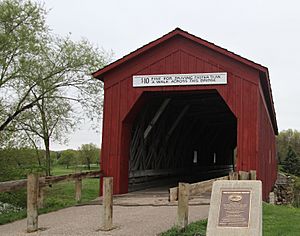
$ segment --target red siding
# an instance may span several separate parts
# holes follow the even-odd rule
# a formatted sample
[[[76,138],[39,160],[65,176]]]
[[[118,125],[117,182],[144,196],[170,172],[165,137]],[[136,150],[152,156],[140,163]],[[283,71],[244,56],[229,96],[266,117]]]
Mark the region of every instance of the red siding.
[[[259,106],[258,113],[260,115],[258,125],[258,162],[257,164],[258,170],[257,174],[258,178],[262,180],[263,184],[263,188],[265,189],[263,198],[264,196],[265,200],[268,196],[267,194],[271,191],[277,177],[277,166],[276,149],[275,144],[276,142],[274,132],[271,125],[271,121],[267,111],[263,96],[262,91],[259,86],[258,90],[259,92],[259,97],[258,102]]]
[[[266,108],[260,87],[259,72],[253,68],[226,56],[186,39],[179,37],[175,37],[163,43],[119,66],[107,73],[104,79],[105,91],[103,140],[102,145],[102,168],[105,175],[114,176],[114,193],[123,193],[127,191],[128,179],[128,168],[130,129],[130,124],[124,120],[131,110],[135,106],[143,92],[148,91],[186,91],[216,89],[220,94],[237,118],[238,123],[237,158],[237,170],[243,170],[258,169],[258,178],[263,181],[265,199],[273,184],[276,173],[275,148],[275,135]],[[132,88],[132,75],[143,74],[193,73],[202,73],[205,72],[228,72],[228,84],[211,86],[179,86],[136,88]],[[271,171],[267,171],[271,165]]]

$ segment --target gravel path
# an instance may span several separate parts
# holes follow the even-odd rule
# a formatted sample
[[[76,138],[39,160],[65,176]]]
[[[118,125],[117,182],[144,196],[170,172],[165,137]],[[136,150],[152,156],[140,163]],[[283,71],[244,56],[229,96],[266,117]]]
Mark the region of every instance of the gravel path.
[[[42,229],[35,233],[26,234],[26,219],[0,226],[0,236],[37,236],[95,236],[101,235],[122,236],[153,236],[165,231],[176,224],[177,202],[170,203],[168,200],[168,187],[164,187],[152,188],[145,190],[133,192],[127,194],[114,196],[113,220],[113,224],[116,228],[108,232],[99,231],[101,220],[102,201],[101,198],[91,202],[87,205],[72,207],[39,216],[39,227]],[[200,220],[208,217],[208,213],[210,197],[210,191],[199,196],[193,197],[189,202],[189,222]]]
[[[23,235],[32,236],[38,235],[45,236],[61,236],[59,235],[68,236],[78,235],[87,236],[101,235],[124,236],[145,236],[156,235],[168,229],[174,225],[176,221],[176,216],[177,206],[132,206],[128,207],[120,206],[114,206],[114,214],[113,219],[116,229],[106,232],[96,231],[100,228],[101,206],[99,205],[90,205],[88,206],[72,207],[39,216],[39,226],[41,230],[35,233],[31,233],[29,234],[25,232],[26,226],[26,219],[0,226],[0,236],[19,236]],[[200,205],[198,206],[189,206],[189,222],[207,218],[209,205]]]

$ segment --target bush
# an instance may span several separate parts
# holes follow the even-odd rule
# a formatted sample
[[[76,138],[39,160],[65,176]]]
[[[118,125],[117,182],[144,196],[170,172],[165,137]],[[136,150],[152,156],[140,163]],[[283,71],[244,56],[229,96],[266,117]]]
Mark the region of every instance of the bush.
[[[293,206],[296,207],[300,208],[300,179],[299,177],[295,177],[294,190],[294,197]]]
[[[26,206],[27,199],[26,190],[24,189],[15,191],[11,192],[8,192],[0,193],[0,202],[5,203],[7,203],[13,205],[17,207],[25,208]]]
[[[296,154],[296,153],[290,145],[288,148],[287,155],[283,163],[283,169],[284,171],[294,175],[300,175],[300,161]]]

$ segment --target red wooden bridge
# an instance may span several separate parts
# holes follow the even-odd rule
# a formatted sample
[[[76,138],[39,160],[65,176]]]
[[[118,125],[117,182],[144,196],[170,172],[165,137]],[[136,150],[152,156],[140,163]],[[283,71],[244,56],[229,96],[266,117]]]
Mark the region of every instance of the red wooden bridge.
[[[104,116],[101,161],[101,167],[105,176],[114,176],[114,193],[125,193],[130,190],[167,182],[189,181],[191,182],[221,176],[232,170],[239,171],[257,170],[257,176],[263,183],[263,197],[266,199],[276,179],[277,173],[277,166],[275,144],[275,137],[278,133],[276,118],[272,96],[268,70],[267,68],[177,28],[171,32],[101,69],[92,74],[104,82]]]

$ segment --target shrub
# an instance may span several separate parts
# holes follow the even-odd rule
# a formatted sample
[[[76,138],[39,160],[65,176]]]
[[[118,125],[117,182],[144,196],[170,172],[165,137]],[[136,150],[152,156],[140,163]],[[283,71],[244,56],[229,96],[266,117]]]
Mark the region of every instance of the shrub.
[[[283,163],[283,170],[291,174],[298,175],[299,177],[300,173],[300,161],[296,154],[296,153],[290,145],[288,148],[288,149],[286,157]]]

